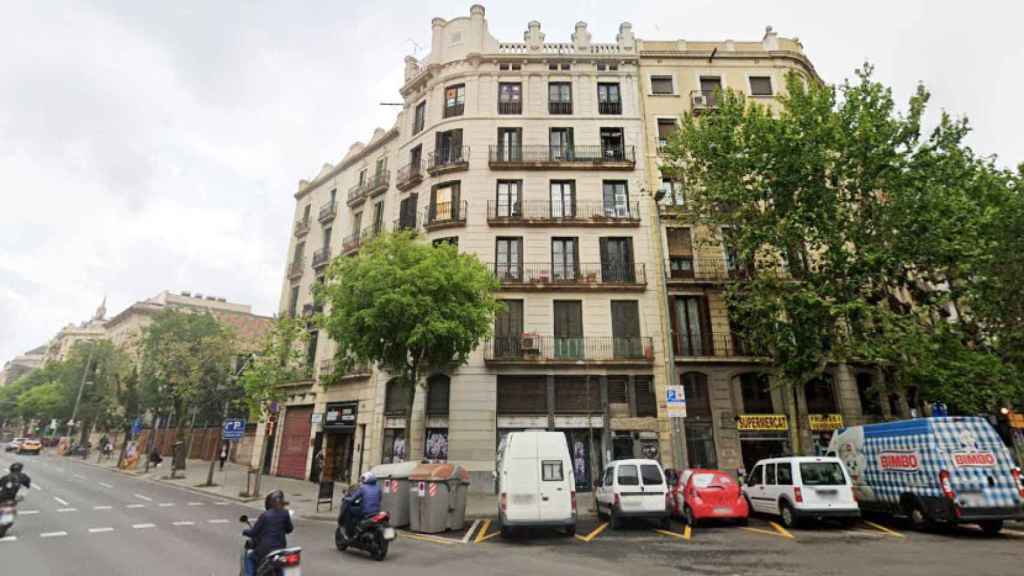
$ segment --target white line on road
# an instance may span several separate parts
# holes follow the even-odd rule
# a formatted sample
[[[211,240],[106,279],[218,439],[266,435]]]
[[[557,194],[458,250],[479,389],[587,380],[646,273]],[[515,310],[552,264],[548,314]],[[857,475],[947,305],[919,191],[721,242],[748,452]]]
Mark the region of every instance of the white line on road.
[[[73,474],[74,479],[75,478],[84,480],[85,478],[85,477],[79,474]]]
[[[211,519],[207,521],[209,522],[207,523],[214,524],[224,524],[229,522],[229,520],[227,519]]]
[[[17,541],[17,537],[12,535],[13,536],[7,536],[3,538],[0,538],[0,542],[13,542]]]
[[[462,540],[464,544],[468,543],[470,538],[475,531],[480,521],[479,519],[474,520],[471,526],[464,536]]]
[[[97,528],[91,528],[87,531],[90,533],[98,533],[113,532],[115,528],[111,527],[101,527]]]
[[[226,506],[231,505],[231,502],[223,501],[222,502],[218,502],[214,505],[222,506]]]
[[[204,506],[204,503],[202,502],[188,502],[187,505],[190,506]]]
[[[56,471],[60,473],[63,473],[63,468],[59,467],[55,467]]]
[[[42,538],[59,537],[68,535],[66,531],[60,531],[56,532],[41,533],[40,536]]]
[[[152,498],[138,494],[134,494],[135,497],[145,501],[150,502],[152,501]]]
[[[195,524],[195,522],[191,521],[176,521],[172,523],[175,526],[191,526]]]
[[[142,524],[134,524],[133,523],[132,528],[137,529],[141,529],[154,528],[156,524],[148,523],[144,523]]]
[[[58,497],[54,497],[54,500],[63,506],[68,506],[69,504],[68,502]]]
[[[159,503],[158,506],[161,507],[172,507],[176,505],[173,503],[166,502],[164,503]]]
[[[17,511],[18,515],[29,515],[38,514],[40,510],[19,510],[21,511]]]
[[[68,512],[76,512],[78,508],[66,507],[64,508],[60,508],[55,511],[59,513]]]
[[[126,510],[127,509],[145,508],[144,504],[130,504],[125,506]]]
[[[98,482],[99,485],[105,488],[106,488],[110,489],[114,487],[110,484],[102,482]]]
[[[106,505],[108,506],[95,506],[94,505],[93,510],[111,510],[113,506]]]
[[[34,484],[30,485],[32,486],[32,489],[39,490],[41,491],[42,489],[40,485],[34,483]]]

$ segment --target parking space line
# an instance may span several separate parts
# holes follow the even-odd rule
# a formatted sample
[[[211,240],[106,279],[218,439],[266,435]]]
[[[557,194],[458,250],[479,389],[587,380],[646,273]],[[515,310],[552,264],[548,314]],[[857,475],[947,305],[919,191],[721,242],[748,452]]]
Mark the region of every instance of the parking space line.
[[[481,520],[477,519],[473,521],[470,527],[467,531],[462,540],[464,544],[468,543],[474,532],[478,526]]]
[[[795,539],[793,535],[788,531],[776,522],[772,521],[770,523],[773,528],[780,534],[784,537],[790,539]]]
[[[104,506],[95,506],[94,505],[93,510],[111,510],[113,506],[106,505]]]
[[[70,512],[76,512],[78,508],[67,507],[65,508],[60,508],[55,511],[59,513]]]
[[[206,505],[202,502],[188,502],[187,505],[193,507],[202,506]]]
[[[689,540],[691,539],[691,534],[692,530],[690,525],[688,524],[684,526],[684,531],[683,533],[684,539]]]
[[[417,540],[435,543],[455,545],[453,544],[459,544],[458,540],[451,539],[420,534],[416,534],[404,531],[399,531],[402,537]]]
[[[25,510],[21,511],[17,511],[18,515],[29,515],[38,514],[40,510]]]
[[[608,526],[608,522],[604,522],[597,527],[590,533],[584,536],[576,535],[576,538],[584,542],[590,542],[604,531]]]
[[[485,519],[482,526],[474,541],[475,545],[484,541],[484,537],[489,528],[491,524],[491,519]]]
[[[688,539],[684,534],[660,529],[655,529],[654,532],[664,535],[669,536],[680,539]]]
[[[196,523],[193,521],[176,521],[171,523],[173,524],[171,525],[178,526],[192,526]]]
[[[899,533],[879,524],[870,521],[864,520],[864,523],[880,531],[893,536],[901,538],[906,538],[903,534]]]
[[[225,519],[211,519],[207,521],[209,522],[207,523],[214,524],[224,524],[229,522],[229,520]]]
[[[1003,528],[1002,533],[1018,537],[1024,537],[1024,531],[1015,530],[1011,529],[1007,529]]]
[[[145,508],[145,504],[129,504],[125,506],[126,509],[130,509]]]
[[[61,505],[65,507],[69,506],[68,502],[58,497],[53,497],[54,500]]]
[[[779,533],[775,532],[776,531],[752,527],[742,527],[742,529],[751,532],[764,534],[774,536],[779,536]]]
[[[3,538],[0,538],[0,542],[13,542],[17,541],[17,536],[10,535],[12,536],[7,536]]]
[[[167,507],[172,507],[176,505],[173,503],[160,503],[159,502],[158,507],[164,508]]]

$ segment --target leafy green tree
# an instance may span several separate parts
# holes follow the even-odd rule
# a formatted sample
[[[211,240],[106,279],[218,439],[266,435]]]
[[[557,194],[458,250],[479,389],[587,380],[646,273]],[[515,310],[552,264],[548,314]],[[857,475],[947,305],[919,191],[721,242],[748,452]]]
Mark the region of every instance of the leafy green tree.
[[[405,383],[410,407],[421,377],[433,370],[449,370],[464,363],[471,352],[491,333],[494,314],[501,308],[494,295],[498,286],[495,276],[473,255],[459,253],[456,247],[445,244],[435,247],[417,240],[415,234],[405,232],[384,235],[362,247],[357,257],[337,257],[329,266],[324,284],[317,289],[316,296],[328,309],[321,319],[321,325],[338,346],[335,360],[339,370],[347,370],[356,365],[368,363],[376,364]]]
[[[58,382],[53,382],[33,387],[21,393],[17,398],[17,409],[23,419],[27,420],[36,419],[40,421],[42,425],[46,425],[52,419],[61,416],[67,407],[67,399],[61,386]]]
[[[77,342],[72,348],[67,358],[59,364],[58,373],[62,391],[72,410],[80,388],[82,393],[76,420],[80,423],[81,441],[84,441],[89,431],[96,427],[106,430],[119,427],[123,424],[124,412],[118,398],[125,377],[130,367],[130,363],[126,355],[107,340]]]

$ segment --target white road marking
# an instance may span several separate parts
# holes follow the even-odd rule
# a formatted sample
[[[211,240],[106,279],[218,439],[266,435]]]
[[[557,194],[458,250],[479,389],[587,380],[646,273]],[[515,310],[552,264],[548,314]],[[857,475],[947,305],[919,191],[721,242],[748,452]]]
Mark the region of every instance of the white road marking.
[[[0,538],[0,542],[12,542],[17,541],[17,536],[7,536],[3,538]]]
[[[76,512],[77,508],[66,507],[64,508],[60,508],[55,511],[59,513],[68,512]]]
[[[166,503],[159,503],[158,506],[163,508],[176,506],[175,505],[174,503],[164,502]]]
[[[93,510],[111,510],[112,508],[112,506],[108,506],[95,506],[94,505]]]
[[[144,523],[142,524],[134,524],[133,523],[132,528],[137,529],[155,528],[155,524],[149,523]]]
[[[17,515],[30,515],[37,514],[41,511],[37,510],[19,510]]]
[[[222,524],[227,523],[230,521],[227,519],[212,519],[208,520],[208,523],[213,524]]]
[[[74,479],[75,478],[84,480],[85,478],[85,477],[79,474],[73,474]]]
[[[190,506],[204,506],[204,503],[202,502],[188,502],[187,505]]]
[[[222,502],[218,502],[214,505],[222,506],[226,506],[231,505],[231,502],[223,501]]]
[[[41,491],[42,490],[41,486],[35,483],[34,483],[30,486],[32,486],[32,489],[39,490]]]
[[[58,497],[54,497],[54,500],[63,506],[68,506],[69,504],[68,502]]]
[[[195,524],[195,522],[191,521],[176,521],[172,523],[175,526],[191,526]]]
[[[57,467],[55,468],[57,472],[61,473],[63,472],[63,468],[59,467]]]
[[[56,532],[41,533],[40,536],[42,538],[59,537],[68,535],[66,531],[60,531]]]
[[[110,489],[114,487],[110,484],[102,482],[98,482],[99,485],[105,488],[106,488]]]
[[[152,500],[152,498],[138,494],[134,494],[134,496],[140,499],[149,502],[153,501]]]
[[[87,531],[90,533],[98,533],[113,532],[115,528],[111,527],[101,527],[97,528],[91,528]]]
[[[145,504],[130,504],[125,506],[126,509],[145,508]]]

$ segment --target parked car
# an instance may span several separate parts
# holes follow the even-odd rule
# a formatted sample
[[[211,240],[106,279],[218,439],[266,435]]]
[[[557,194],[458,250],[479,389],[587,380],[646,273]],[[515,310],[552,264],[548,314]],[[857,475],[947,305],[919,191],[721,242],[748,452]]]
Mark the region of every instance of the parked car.
[[[5,448],[5,452],[17,452],[21,443],[26,439],[22,437],[17,437],[12,440],[6,444]]]
[[[39,455],[42,450],[42,444],[38,439],[32,438],[26,438],[20,444],[17,451],[18,454],[30,454]]]
[[[513,528],[550,526],[562,528],[568,536],[575,535],[577,514],[574,470],[565,434],[553,431],[524,431],[507,433],[499,448],[496,476],[498,485],[499,503],[498,512],[502,536],[508,536]]]
[[[829,451],[844,462],[852,477],[853,489],[863,510],[908,516],[916,529],[935,524],[977,523],[985,533],[994,535],[1002,529],[1005,519],[1024,519],[1024,489],[1020,469],[1015,466],[1009,452],[996,432],[985,419],[978,417],[932,417],[844,428],[833,433]]]
[[[860,517],[860,510],[854,497],[850,479],[842,463],[837,457],[785,457],[760,460],[747,477],[743,489],[750,511],[779,516],[784,526],[793,527],[805,519],[836,519],[850,524]]]
[[[657,461],[645,459],[616,460],[607,465],[595,491],[596,509],[599,517],[608,517],[613,528],[620,528],[626,518],[641,518],[657,520],[664,528],[670,527],[670,510],[666,503],[666,494],[668,490],[663,469]]]
[[[701,469],[688,469],[674,473],[666,472],[669,482],[666,501],[672,515],[683,518],[691,526],[696,525],[699,521],[709,519],[719,519],[736,520],[742,525],[746,525],[749,514],[749,509],[741,487],[729,474],[721,470]]]

